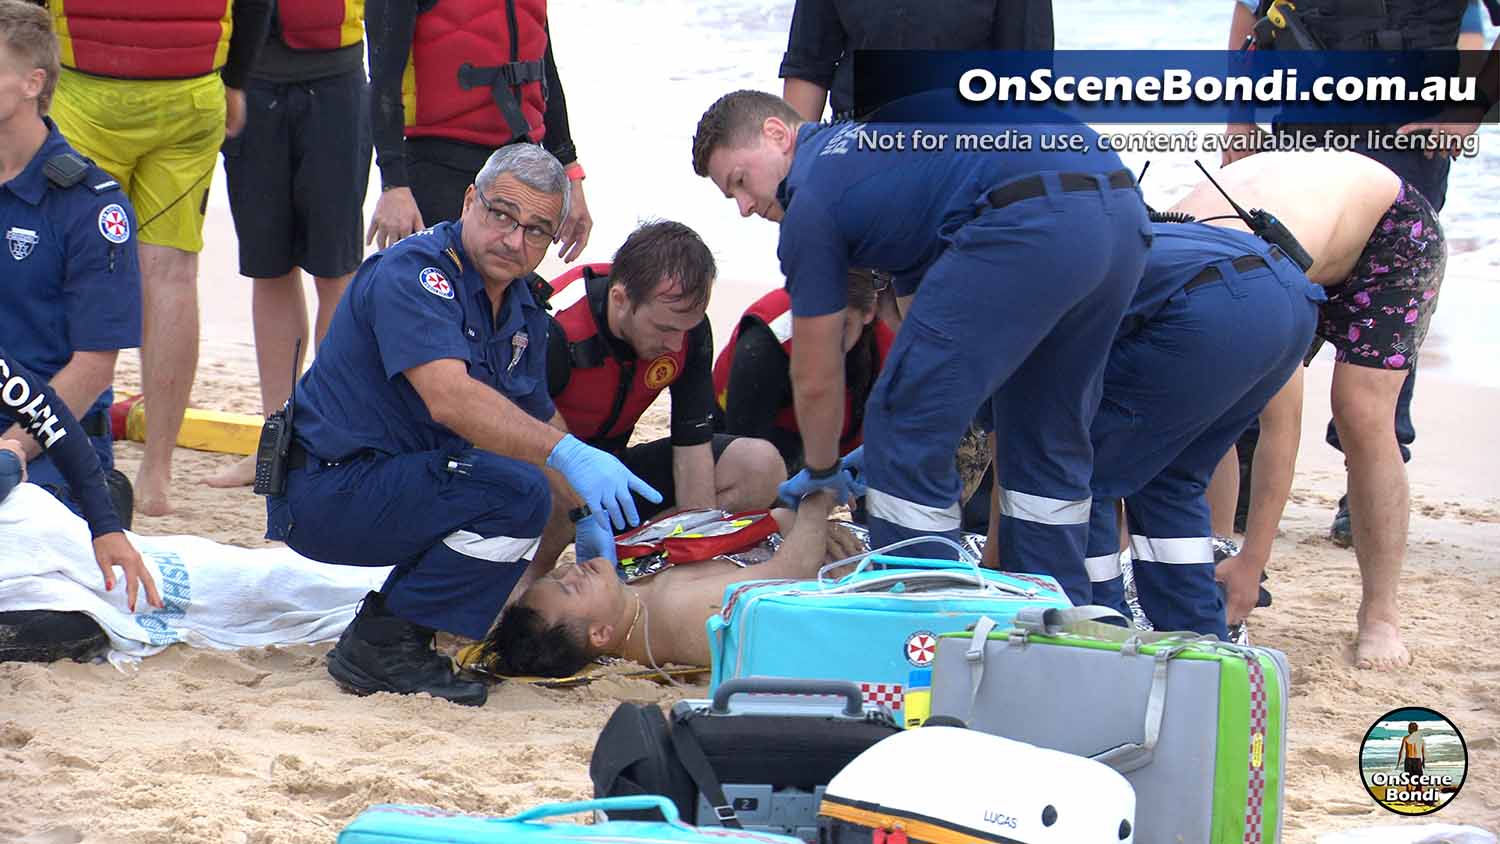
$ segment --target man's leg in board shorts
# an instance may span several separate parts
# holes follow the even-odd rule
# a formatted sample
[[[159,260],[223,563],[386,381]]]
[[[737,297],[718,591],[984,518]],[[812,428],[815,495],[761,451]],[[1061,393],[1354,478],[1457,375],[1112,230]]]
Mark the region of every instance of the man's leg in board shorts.
[[[1000,479],[999,561],[1005,569],[1058,575],[1075,601],[1088,595],[1083,563],[1092,455],[1088,437],[1109,345],[1145,263],[1150,226],[1135,189],[1060,191],[1049,177],[1049,193],[983,212],[955,233],[947,250],[926,273],[867,405],[865,423],[868,519],[874,548],[916,536],[940,535],[956,541],[961,521],[955,449],[982,406],[997,399],[997,475]],[[903,554],[941,556],[953,553],[935,542],[904,549]],[[1092,233],[1086,249],[1080,242],[1080,232]]]
[[[103,163],[117,157],[135,162],[127,178],[112,172],[125,188],[138,216],[143,301],[142,382],[144,400],[153,420],[146,433],[146,447],[136,482],[136,508],[148,515],[162,515],[172,511],[169,495],[172,454],[194,380],[198,356],[197,253],[202,249],[202,227],[212,175],[224,137],[225,91],[217,73],[181,80],[116,80],[69,73],[60,80],[59,89],[68,88],[60,115],[77,122],[68,138],[85,154]],[[123,148],[127,154],[104,152],[111,148]]]
[[[1357,151],[1385,165],[1426,199],[1435,213],[1441,212],[1445,203],[1448,178],[1452,162],[1445,156],[1435,155],[1428,159],[1421,151],[1405,150],[1373,150],[1356,147]],[[1408,367],[1405,381],[1397,399],[1394,421],[1396,439],[1404,462],[1409,462],[1416,434],[1411,415],[1411,407],[1416,379],[1417,364],[1414,359]],[[1349,537],[1347,496],[1340,500],[1334,528],[1335,540]],[[1343,451],[1335,423],[1331,417],[1326,427],[1325,441],[1334,448]]]
[[[1446,249],[1435,212],[1415,189],[1405,183],[1344,283],[1326,289],[1330,300],[1321,306],[1318,333],[1337,349],[1332,392],[1333,413],[1348,464],[1350,521],[1363,587],[1356,655],[1357,666],[1387,669],[1405,665],[1410,659],[1400,635],[1397,587],[1406,546],[1409,517],[1409,489],[1399,447],[1390,423],[1409,365],[1416,358],[1436,305],[1445,267]]]
[[[1435,155],[1428,159],[1421,150],[1375,150],[1356,143],[1354,150],[1381,163],[1406,182],[1416,187],[1437,213],[1444,207],[1451,162],[1446,156]],[[1410,411],[1416,377],[1416,367],[1414,362],[1410,367],[1397,402],[1394,418],[1395,435],[1404,461],[1409,461],[1416,434]],[[1249,499],[1250,477],[1250,458],[1258,441],[1258,424],[1253,422],[1239,441],[1240,476],[1239,499],[1235,518],[1237,530],[1242,530]],[[1341,499],[1334,525],[1334,537],[1337,542],[1348,535],[1347,499]],[[1330,419],[1326,428],[1325,440],[1336,449],[1342,450],[1335,423]]]

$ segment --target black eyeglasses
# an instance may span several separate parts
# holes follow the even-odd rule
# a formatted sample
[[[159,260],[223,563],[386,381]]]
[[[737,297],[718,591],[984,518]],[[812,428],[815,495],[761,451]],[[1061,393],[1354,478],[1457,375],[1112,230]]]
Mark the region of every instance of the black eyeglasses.
[[[493,206],[476,184],[475,193],[480,202],[502,234],[507,236],[519,227],[523,233],[523,240],[530,246],[544,248],[554,240],[554,233],[537,225],[524,225],[508,213]]]
[[[882,292],[890,287],[893,281],[893,275],[884,271],[872,270],[871,273],[873,291],[878,294]]]

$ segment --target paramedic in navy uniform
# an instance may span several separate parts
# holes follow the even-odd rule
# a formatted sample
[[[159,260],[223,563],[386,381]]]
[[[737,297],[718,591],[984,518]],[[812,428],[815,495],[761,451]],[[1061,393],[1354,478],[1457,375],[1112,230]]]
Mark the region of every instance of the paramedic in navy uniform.
[[[980,407],[993,398],[999,441],[999,555],[1005,569],[1054,575],[1075,601],[1090,594],[1084,559],[1090,507],[1091,424],[1099,403],[1104,365],[1117,327],[1142,275],[1151,235],[1146,209],[1129,171],[1081,124],[1008,127],[1032,139],[1031,151],[958,152],[956,132],[973,133],[972,125],[807,123],[783,100],[763,92],[743,91],[724,96],[703,114],[694,139],[694,168],[749,214],[781,223],[778,254],[792,304],[794,400],[807,468],[782,486],[783,498],[794,502],[815,489],[828,488],[842,501],[854,483],[837,454],[845,394],[842,339],[850,265],[892,272],[898,296],[915,296],[866,407],[863,470],[872,547],[920,535],[958,536],[961,518],[955,449]],[[857,140],[862,130],[946,135],[946,151],[869,149]],[[1044,150],[1046,142],[1077,135],[1086,149]],[[946,547],[926,542],[902,553],[952,556]]]
[[[130,527],[129,483],[115,470],[108,413],[113,397],[111,386],[119,350],[140,345],[142,320],[141,285],[135,236],[136,223],[131,205],[114,179],[74,151],[47,115],[59,71],[57,46],[46,11],[24,3],[0,3],[0,158],[0,231],[4,232],[6,249],[0,256],[0,339],[16,361],[47,381],[81,422],[117,498],[114,504],[123,525]],[[73,488],[39,444],[16,425],[0,433],[0,437],[23,442],[32,482],[49,489],[77,513],[85,493]]]
[[[631,491],[655,502],[660,496],[613,457],[563,433],[546,382],[546,315],[532,295],[533,273],[568,214],[568,180],[560,163],[538,145],[512,144],[494,152],[465,195],[461,217],[409,237],[364,261],[340,303],[315,359],[292,399],[294,440],[284,495],[268,497],[268,538],[279,539],[309,558],[336,564],[396,566],[379,593],[371,593],[329,657],[328,670],[341,686],[358,694],[426,692],[462,704],[483,705],[488,687],[456,677],[448,658],[431,649],[434,629],[482,639],[529,566],[544,530],[576,529],[579,559],[593,558],[611,541],[610,516],[619,530],[638,521]]]

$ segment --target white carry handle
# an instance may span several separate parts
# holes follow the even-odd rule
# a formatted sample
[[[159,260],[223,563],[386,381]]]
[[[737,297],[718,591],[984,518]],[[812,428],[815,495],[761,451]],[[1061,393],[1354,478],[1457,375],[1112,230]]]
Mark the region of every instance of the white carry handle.
[[[940,536],[920,536],[899,541],[886,546],[826,564],[819,569],[817,578],[820,588],[825,584],[827,572],[854,561],[860,561],[852,575],[863,571],[872,557],[885,554],[896,549],[923,543],[934,542],[947,545],[956,550],[959,556],[957,561],[941,561],[951,563],[968,563],[977,578],[982,579],[979,569],[979,560],[964,547],[948,538]]]

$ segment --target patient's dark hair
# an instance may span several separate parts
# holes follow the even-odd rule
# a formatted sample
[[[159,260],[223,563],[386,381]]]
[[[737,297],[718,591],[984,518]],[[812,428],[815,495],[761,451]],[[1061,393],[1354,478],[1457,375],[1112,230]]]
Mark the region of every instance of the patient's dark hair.
[[[484,644],[485,649],[495,655],[495,668],[502,675],[531,675],[547,677],[569,677],[582,669],[595,657],[586,646],[586,635],[575,626],[564,623],[549,624],[536,610],[518,603],[506,610]]]

